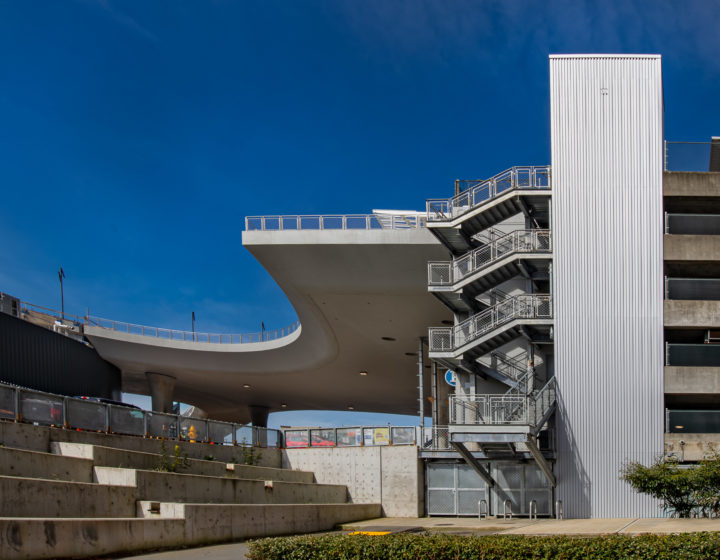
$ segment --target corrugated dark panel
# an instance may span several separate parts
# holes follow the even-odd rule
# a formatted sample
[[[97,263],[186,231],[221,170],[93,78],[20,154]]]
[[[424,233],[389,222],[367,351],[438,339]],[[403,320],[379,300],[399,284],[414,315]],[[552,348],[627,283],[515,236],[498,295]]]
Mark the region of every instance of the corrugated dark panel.
[[[119,369],[101,358],[94,349],[68,337],[0,312],[0,380],[36,389],[70,396],[79,395],[97,396],[111,398],[119,396],[121,387],[121,377]]]

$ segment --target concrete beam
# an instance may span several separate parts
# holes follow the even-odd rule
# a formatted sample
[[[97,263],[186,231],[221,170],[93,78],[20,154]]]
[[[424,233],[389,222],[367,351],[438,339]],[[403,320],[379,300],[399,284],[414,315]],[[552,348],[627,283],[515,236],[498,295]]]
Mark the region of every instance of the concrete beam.
[[[720,395],[720,367],[695,367],[665,366],[664,371],[664,392],[671,394],[716,394]]]
[[[664,434],[665,444],[665,452],[673,454],[679,460],[686,461],[698,461],[712,454],[713,449],[720,449],[720,434],[669,433]]]
[[[720,327],[720,301],[682,300],[664,300],[664,327],[687,328],[716,328]]]
[[[711,262],[720,260],[720,236],[708,235],[674,235],[670,234],[664,236],[664,260],[667,262]]]
[[[666,197],[720,197],[720,173],[696,172],[664,172],[663,177],[663,195]]]

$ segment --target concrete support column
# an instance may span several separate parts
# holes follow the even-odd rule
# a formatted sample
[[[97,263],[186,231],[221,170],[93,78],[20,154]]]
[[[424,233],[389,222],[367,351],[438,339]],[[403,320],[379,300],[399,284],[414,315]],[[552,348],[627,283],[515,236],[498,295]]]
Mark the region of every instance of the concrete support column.
[[[156,412],[169,413],[173,413],[173,392],[176,379],[170,375],[147,372],[145,373],[149,385],[152,402],[152,410]]]

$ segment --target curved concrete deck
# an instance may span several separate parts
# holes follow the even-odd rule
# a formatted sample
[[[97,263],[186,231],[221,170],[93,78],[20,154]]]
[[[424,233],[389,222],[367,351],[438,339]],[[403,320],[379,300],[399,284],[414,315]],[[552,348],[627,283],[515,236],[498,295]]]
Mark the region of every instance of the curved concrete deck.
[[[297,312],[301,327],[289,336],[271,341],[246,344],[222,344],[161,339],[87,326],[84,332],[103,358],[122,368],[124,392],[149,393],[145,372],[167,374],[176,378],[174,398],[200,407],[213,418],[249,422],[248,406],[266,406],[271,411],[299,409],[344,410],[351,406],[357,411],[417,414],[417,338],[427,335],[427,327],[452,317],[437,299],[427,296],[426,262],[443,258],[447,252],[426,229],[403,229],[399,230],[243,231],[243,244],[276,280]],[[359,371],[368,371],[368,376],[360,376]]]

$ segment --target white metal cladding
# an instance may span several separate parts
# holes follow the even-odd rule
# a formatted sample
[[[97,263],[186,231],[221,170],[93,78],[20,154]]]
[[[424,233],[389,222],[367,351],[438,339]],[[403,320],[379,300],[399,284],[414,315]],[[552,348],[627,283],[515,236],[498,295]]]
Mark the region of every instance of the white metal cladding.
[[[556,371],[559,395],[557,487],[556,499],[562,499],[566,517],[609,517],[660,516],[656,502],[637,494],[618,478],[621,465],[628,460],[650,461],[663,451],[662,194],[662,101],[661,60],[659,56],[630,55],[623,56],[579,55],[550,57],[551,127],[553,194],[554,276]]]

